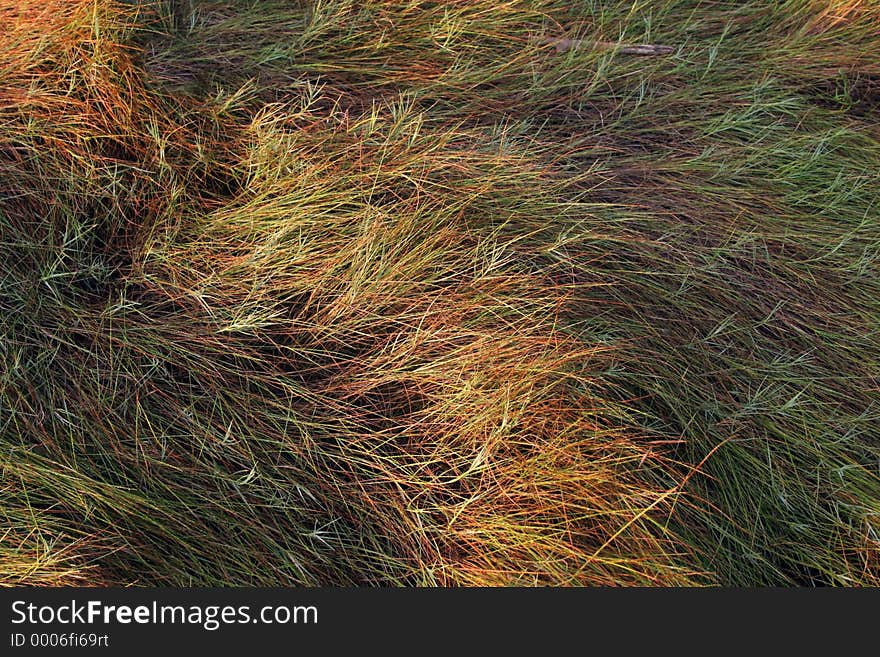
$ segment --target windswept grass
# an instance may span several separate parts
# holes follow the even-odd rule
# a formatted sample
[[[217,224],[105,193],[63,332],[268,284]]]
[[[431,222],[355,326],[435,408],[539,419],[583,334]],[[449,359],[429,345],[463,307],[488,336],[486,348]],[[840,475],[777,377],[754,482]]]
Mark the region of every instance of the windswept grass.
[[[319,585],[880,585],[880,222],[876,190],[880,184],[880,12],[871,2],[806,1],[598,3],[490,2],[0,1],[0,510],[0,584]],[[659,44],[661,56],[638,56],[633,44]]]

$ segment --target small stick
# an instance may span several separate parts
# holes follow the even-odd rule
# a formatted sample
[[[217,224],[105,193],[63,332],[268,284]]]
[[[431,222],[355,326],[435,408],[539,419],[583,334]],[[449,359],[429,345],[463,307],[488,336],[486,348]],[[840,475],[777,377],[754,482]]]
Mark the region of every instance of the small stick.
[[[559,53],[586,48],[597,50],[615,50],[622,54],[630,54],[648,56],[671,54],[676,49],[671,46],[647,44],[626,44],[622,45],[612,42],[565,38],[537,37],[536,39],[539,43],[553,45]]]

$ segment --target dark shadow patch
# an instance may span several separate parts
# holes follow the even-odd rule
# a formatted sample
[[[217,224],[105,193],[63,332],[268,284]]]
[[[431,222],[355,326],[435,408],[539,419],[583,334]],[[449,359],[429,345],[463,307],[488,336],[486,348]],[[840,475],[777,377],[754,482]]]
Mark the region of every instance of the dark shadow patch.
[[[815,85],[808,90],[808,94],[814,103],[822,107],[837,111],[843,111],[853,116],[860,117],[876,116],[880,107],[880,76],[858,72],[843,72],[835,78],[823,81]]]

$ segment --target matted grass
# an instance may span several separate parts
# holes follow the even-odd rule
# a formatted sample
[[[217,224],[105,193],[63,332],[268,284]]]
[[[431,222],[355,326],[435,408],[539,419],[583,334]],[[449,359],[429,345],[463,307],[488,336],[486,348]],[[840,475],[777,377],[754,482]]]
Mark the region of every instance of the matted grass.
[[[0,1],[0,509],[0,584],[180,585],[880,585],[880,137],[880,9],[868,2],[508,2]]]

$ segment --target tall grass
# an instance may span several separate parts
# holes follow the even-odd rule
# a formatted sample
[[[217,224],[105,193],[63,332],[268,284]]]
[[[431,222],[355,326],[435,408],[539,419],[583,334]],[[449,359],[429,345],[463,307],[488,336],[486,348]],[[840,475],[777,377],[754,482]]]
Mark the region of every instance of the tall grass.
[[[684,0],[644,3],[481,2],[66,1],[0,3],[0,446],[2,454],[0,584],[320,585],[880,585],[880,344],[878,55],[880,15],[871,3],[816,1],[713,3]],[[637,44],[661,44],[658,57],[633,56]]]

